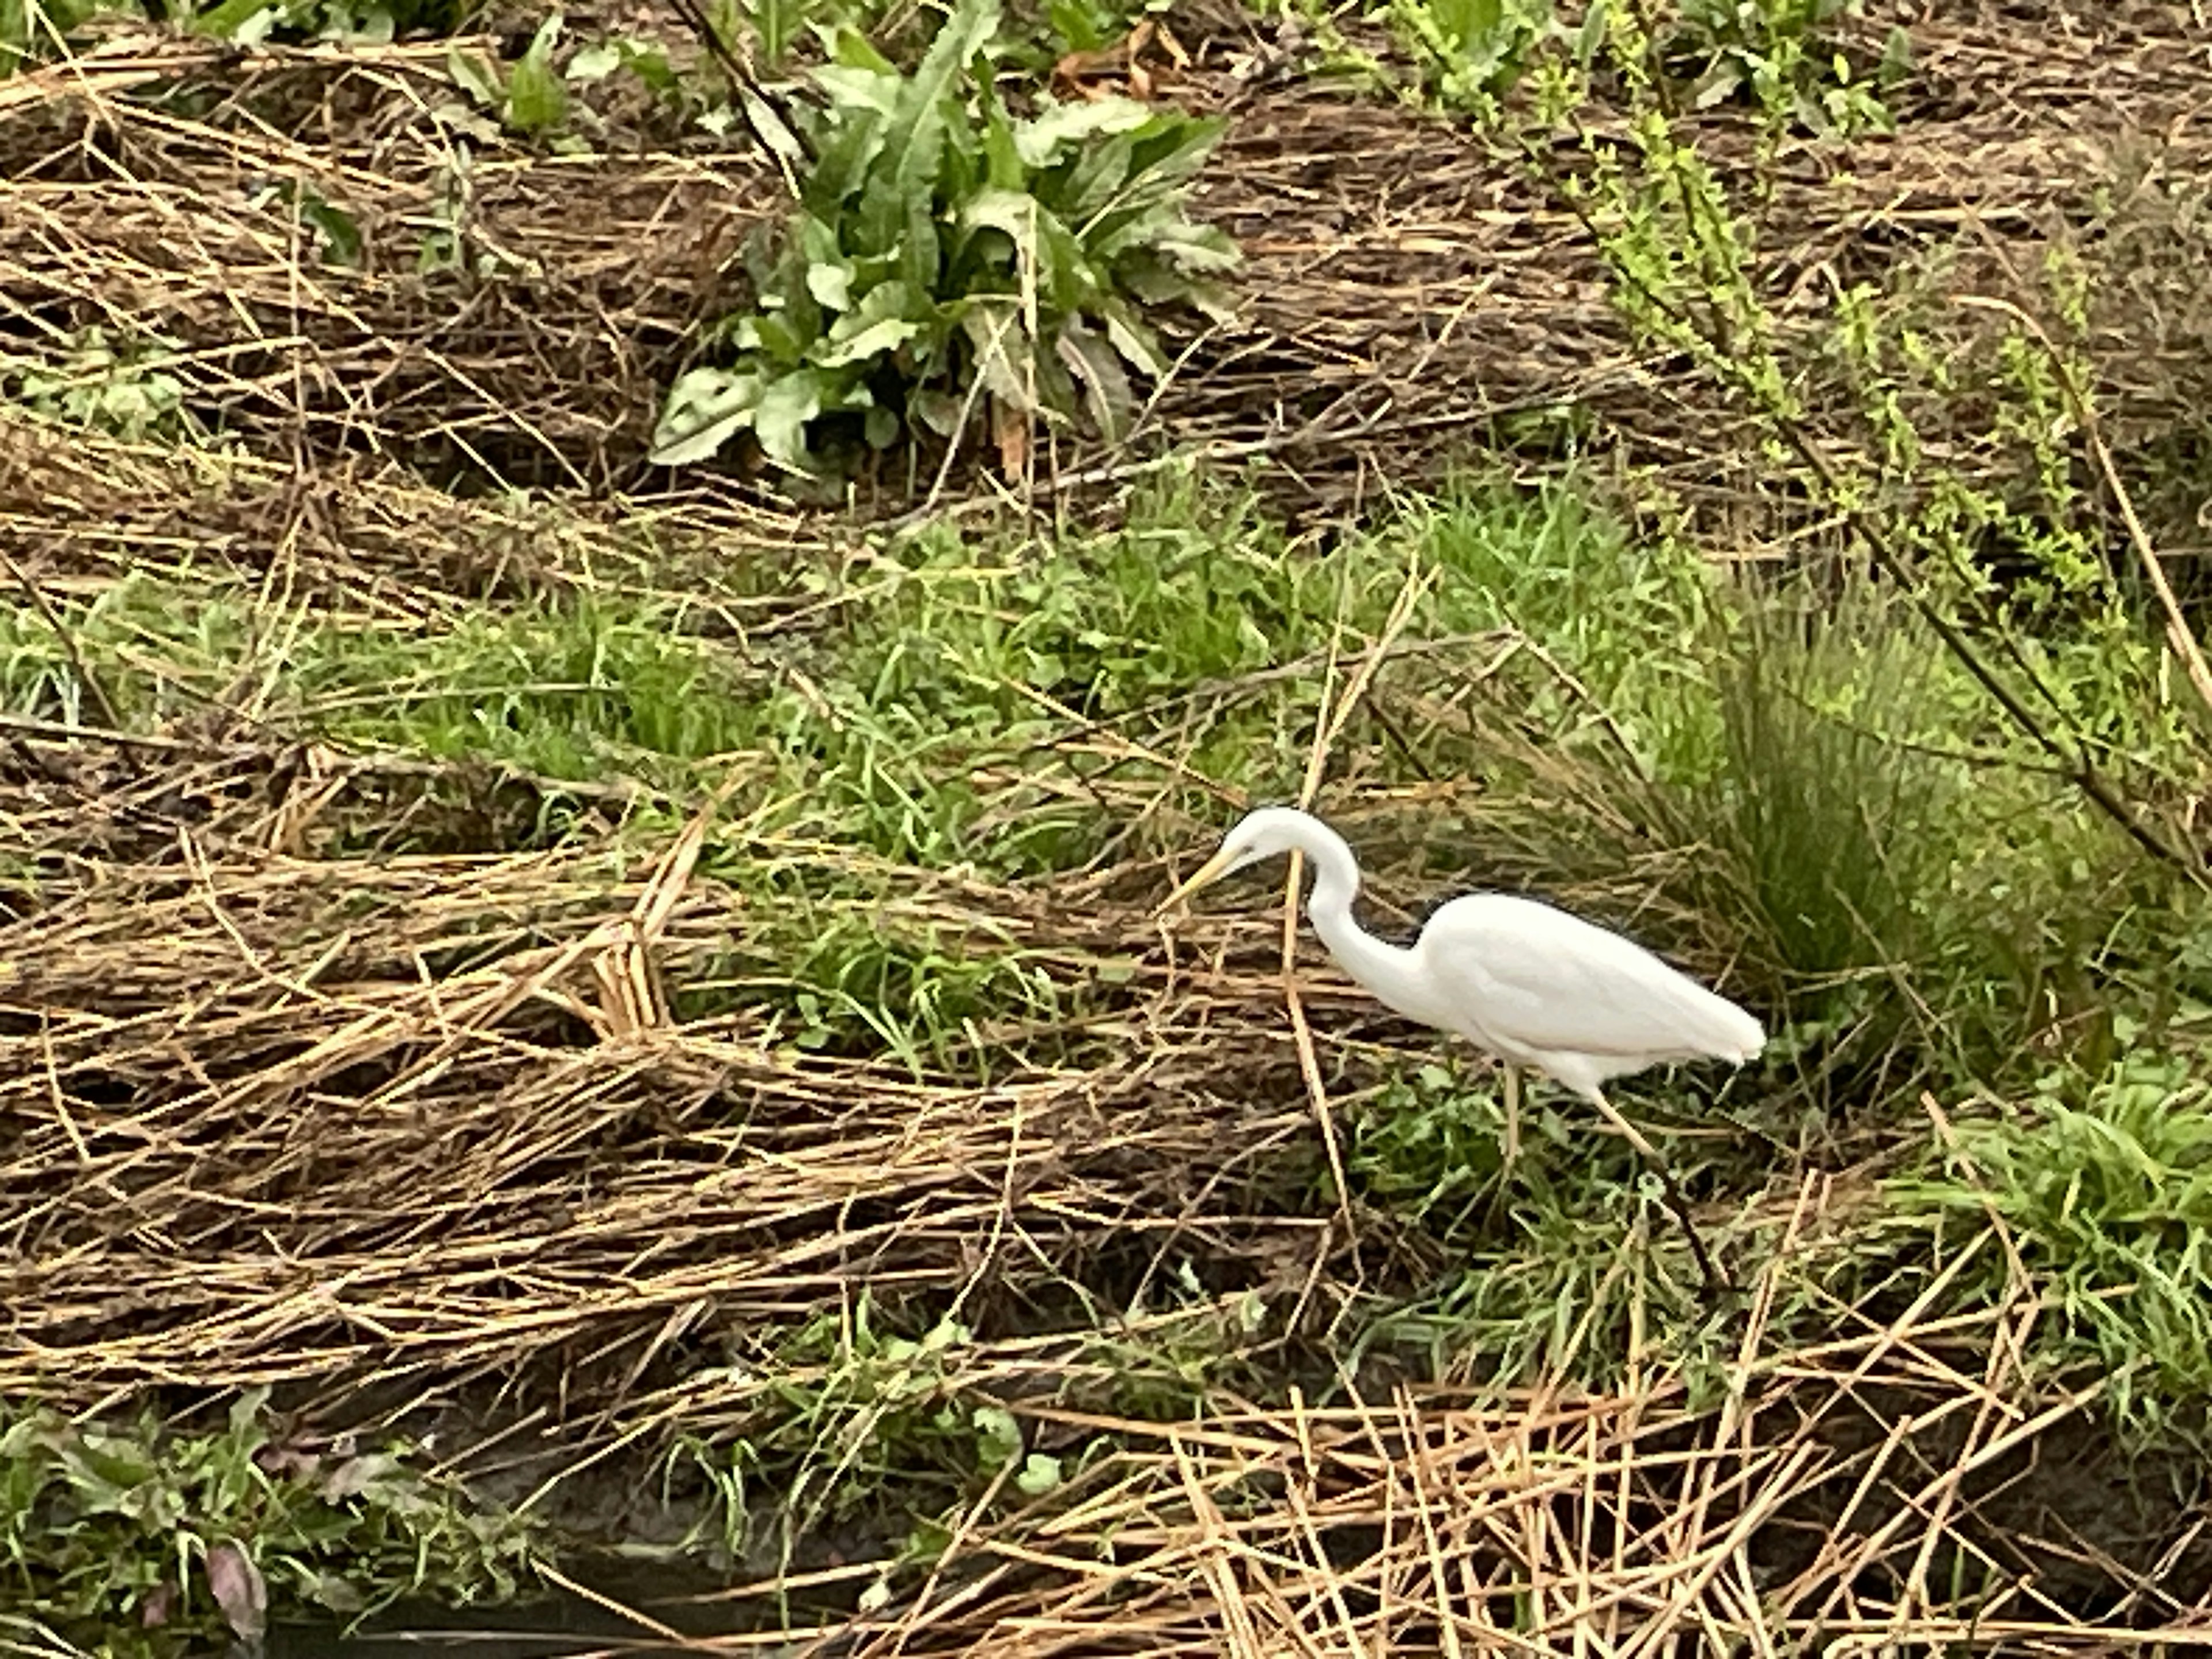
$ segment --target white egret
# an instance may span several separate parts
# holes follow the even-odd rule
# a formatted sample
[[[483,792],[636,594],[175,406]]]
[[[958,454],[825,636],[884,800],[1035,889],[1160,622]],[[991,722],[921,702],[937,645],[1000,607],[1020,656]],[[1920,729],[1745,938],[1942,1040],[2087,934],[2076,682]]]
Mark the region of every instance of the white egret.
[[[1255,862],[1297,850],[1315,872],[1306,913],[1333,957],[1354,980],[1399,1014],[1472,1040],[1504,1062],[1508,1101],[1508,1156],[1516,1151],[1517,1066],[1539,1071],[1594,1105],[1659,1176],[1709,1284],[1717,1281],[1677,1188],[1655,1148],[1604,1097],[1606,1082],[1656,1065],[1713,1058],[1741,1066],[1761,1053],[1765,1033],[1754,1016],[1670,967],[1631,940],[1539,901],[1498,893],[1468,894],[1438,908],[1410,947],[1395,946],[1364,931],[1352,915],[1361,875],[1345,840],[1317,818],[1297,809],[1276,807],[1251,811],[1228,833],[1218,851],[1160,905],[1163,914],[1199,890]]]

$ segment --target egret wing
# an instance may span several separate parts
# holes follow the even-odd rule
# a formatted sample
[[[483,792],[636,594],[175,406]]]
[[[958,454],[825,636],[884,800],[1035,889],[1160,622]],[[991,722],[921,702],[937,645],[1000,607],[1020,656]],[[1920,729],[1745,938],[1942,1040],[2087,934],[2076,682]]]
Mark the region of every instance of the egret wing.
[[[1756,1051],[1764,1037],[1753,1017],[1680,974],[1632,941],[1539,902],[1502,895],[1474,895],[1442,907],[1425,928],[1418,949],[1440,995],[1469,1036],[1524,1049],[1646,1059]]]

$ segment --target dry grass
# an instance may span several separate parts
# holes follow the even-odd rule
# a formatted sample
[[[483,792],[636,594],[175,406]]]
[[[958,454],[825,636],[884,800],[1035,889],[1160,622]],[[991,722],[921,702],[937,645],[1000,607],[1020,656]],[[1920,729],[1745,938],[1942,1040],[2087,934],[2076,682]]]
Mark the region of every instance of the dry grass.
[[[535,785],[307,743],[212,707],[204,724],[135,735],[0,720],[0,842],[21,860],[0,902],[0,1390],[84,1406],[277,1382],[313,1416],[402,1420],[431,1407],[532,1413],[563,1457],[744,1424],[763,1385],[710,1363],[729,1340],[877,1299],[959,1308],[981,1334],[944,1381],[947,1395],[1003,1401],[1072,1473],[1048,1499],[975,1494],[919,1593],[864,1613],[874,1557],[730,1591],[715,1615],[807,1652],[1623,1654],[1960,1648],[2076,1655],[2212,1644],[2212,1547],[2197,1509],[2143,1502],[2092,1425],[2098,1382],[2028,1374],[2029,1294],[1961,1316],[1929,1294],[1861,1310],[1821,1301],[1824,1255],[1860,1192],[1782,1172],[1753,1207],[1780,1239],[1700,1370],[1637,1337],[1618,1389],[1470,1390],[1336,1360],[1363,1300],[1433,1275],[1437,1251],[1319,1196],[1324,1108],[1359,1083],[1358,1038],[1420,1049],[1324,973],[1298,981],[1316,1049],[1302,1065],[1270,921],[1185,924],[1174,949],[1144,909],[1164,872],[1129,867],[1048,890],[895,872],[896,917],[1018,946],[1072,981],[1126,968],[1076,1066],[1031,1060],[1018,1028],[997,1081],[805,1054],[774,1037],[766,1009],[682,1021],[671,996],[775,937],[771,921],[697,868],[697,823],[641,853],[621,827],[641,792],[608,787],[559,851],[395,857],[365,849],[362,826],[416,826],[471,799],[485,820],[451,839],[496,849],[500,793]],[[836,550],[738,481],[641,500],[643,437],[690,323],[727,303],[727,256],[773,201],[750,160],[629,112],[632,143],[582,160],[494,150],[470,174],[465,242],[489,267],[420,275],[413,257],[455,164],[442,46],[260,52],[137,36],[0,85],[0,285],[30,354],[85,324],[178,339],[189,405],[236,441],[229,453],[137,450],[0,420],[0,527],[41,593],[84,597],[147,568],[250,569],[292,604],[427,623],[488,598],[562,588],[682,589],[686,560],[835,558]],[[1152,434],[1280,464],[1275,486],[1334,507],[1431,468],[1469,427],[1506,411],[1584,406],[1717,514],[1758,497],[1753,464],[1692,391],[1627,351],[1585,240],[1481,149],[1439,122],[1304,88],[1246,93],[1209,69],[1192,89],[1237,117],[1208,206],[1245,244],[1250,308],[1237,330],[1194,343]],[[2020,294],[2094,182],[2136,169],[2146,247],[2192,246],[2184,196],[2203,171],[2202,48],[2177,9],[2136,6],[2038,34],[1957,6],[1914,25],[1925,106],[1902,138],[1790,155],[1762,233],[1784,319],[1815,325],[1835,285],[1972,234],[1956,283]],[[1171,1425],[1095,1407],[1116,1380],[1091,1338],[1152,1329],[1152,1292],[1182,1263],[1225,1329],[1255,1292],[1265,1322],[1222,1350],[1282,1382],[1263,1400],[1221,1389]],[[2186,433],[2201,323],[2139,253],[2125,301],[2090,340],[2120,434]],[[362,270],[316,265],[301,222],[250,188],[271,175],[306,180],[362,222]],[[815,602],[771,585],[715,615],[733,637],[812,624]],[[457,501],[416,475],[574,489],[557,514],[501,494]],[[852,854],[758,836],[749,857],[854,873]],[[1817,1346],[1777,1334],[1780,1300],[1811,1297],[1835,1329]],[[202,111],[132,95],[175,85],[222,93]],[[1070,453],[1113,481],[1142,459]]]
[[[637,100],[609,94],[592,155],[553,156],[467,138],[454,126],[444,45],[267,49],[242,64],[226,46],[138,35],[12,81],[0,110],[0,289],[52,352],[64,332],[98,323],[124,338],[167,338],[193,413],[263,456],[312,458],[319,471],[400,461],[428,476],[599,490],[645,485],[644,439],[693,325],[738,303],[735,252],[749,228],[780,210],[774,181],[747,152],[692,133]],[[1300,83],[1238,81],[1249,25],[1218,19],[1180,97],[1231,115],[1230,134],[1200,206],[1238,236],[1249,261],[1241,320],[1199,337],[1126,451],[1063,450],[1060,488],[1123,479],[1162,437],[1218,459],[1268,456],[1273,487],[1311,503],[1345,506],[1382,479],[1417,481],[1501,419],[1577,410],[1707,514],[1770,534],[1779,523],[1750,431],[1713,422],[1713,392],[1682,366],[1632,350],[1587,236],[1505,157],[1442,119]],[[1895,136],[1785,149],[1756,218],[1761,289],[1809,374],[1838,291],[1858,281],[1894,282],[1966,361],[1998,324],[1951,303],[1957,295],[1998,294],[2048,315],[2043,265],[2054,247],[2087,258],[2104,296],[2085,342],[2113,432],[2126,442],[2197,441],[2205,319],[2187,273],[2199,260],[2201,52],[2171,8],[2142,4],[2023,27],[1960,4],[1906,15],[1917,64]],[[264,188],[277,179],[310,188],[359,223],[359,269],[319,263],[312,225]],[[1753,134],[1723,112],[1704,122],[1699,143],[1741,184],[1753,167]],[[460,239],[462,269],[417,270],[423,238],[445,228]],[[1968,448],[1953,464],[2006,473],[2016,462]],[[880,506],[908,505],[901,481],[881,480]],[[1871,50],[1891,18],[1863,20]]]
[[[1198,958],[1170,963],[1146,912],[1091,891],[1036,896],[915,876],[898,902],[951,928],[980,919],[1073,969],[1108,959],[1139,964],[1097,1064],[981,1086],[764,1045],[760,1013],[678,1025],[666,1000],[755,924],[743,902],[696,873],[697,823],[645,862],[598,850],[443,860],[310,856],[361,781],[341,758],[311,750],[289,769],[240,746],[168,771],[164,832],[90,856],[54,846],[37,904],[0,930],[0,1121],[6,1124],[6,1391],[80,1403],[288,1382],[314,1421],[476,1410],[493,1397],[566,1455],[743,1431],[785,1379],[712,1362],[725,1334],[791,1328],[867,1297],[958,1309],[979,1328],[938,1382],[944,1399],[1006,1403],[1070,1476],[1047,1500],[972,1492],[923,1588],[871,1612],[854,1598],[892,1565],[870,1550],[638,1620],[707,1620],[816,1652],[1675,1652],[1956,1644],[2067,1654],[2212,1639],[2212,1560],[2203,1527],[2148,1498],[2152,1468],[2114,1469],[2094,1421],[2100,1383],[2029,1375],[2030,1294],[1962,1316],[1933,1287],[1887,1315],[1827,1303],[1835,1336],[1812,1347],[1770,1328],[1779,1301],[1805,1295],[1853,1205],[1850,1188],[1814,1175],[1761,1200],[1778,1241],[1701,1368],[1634,1338],[1616,1389],[1465,1390],[1322,1365],[1376,1257],[1326,1205],[1283,1206],[1282,1169],[1316,1164],[1315,1129],[1280,1011],[1269,922],[1193,925]],[[1103,1331],[1140,1345],[1164,1321],[1139,1310],[1176,1259],[1267,1311],[1243,1352],[1263,1375],[1309,1371],[1335,1404],[1244,1399],[1229,1388],[1167,1422],[1098,1410],[1118,1376],[1075,1308],[1126,1307]],[[1324,1066],[1339,1080],[1352,1000],[1306,984]]]
[[[1210,976],[1203,1046],[1179,981],[1155,966],[1135,988],[1156,1011],[1131,1010],[1119,1063],[980,1088],[762,1046],[765,1013],[673,1028],[663,986],[701,976],[752,924],[735,896],[693,878],[688,840],[652,872],[598,852],[448,859],[288,857],[348,783],[347,768],[309,752],[270,798],[232,758],[230,813],[173,824],[170,842],[131,863],[57,860],[59,891],[0,933],[5,981],[10,1328],[21,1346],[0,1361],[6,1386],[87,1400],[112,1386],[161,1382],[204,1389],[287,1378],[454,1378],[558,1354],[627,1365],[695,1323],[801,1322],[849,1290],[990,1289],[1002,1273],[1078,1274],[1105,1241],[1188,1231],[1249,1265],[1323,1249],[1326,1229],[1300,1218],[1237,1215],[1223,1205],[1297,1125],[1267,1110],[1236,1030],[1264,1017],[1262,975]],[[1104,945],[1147,951],[1142,912],[1056,921],[1033,901],[922,882],[892,908],[957,935],[979,921],[1077,969]]]

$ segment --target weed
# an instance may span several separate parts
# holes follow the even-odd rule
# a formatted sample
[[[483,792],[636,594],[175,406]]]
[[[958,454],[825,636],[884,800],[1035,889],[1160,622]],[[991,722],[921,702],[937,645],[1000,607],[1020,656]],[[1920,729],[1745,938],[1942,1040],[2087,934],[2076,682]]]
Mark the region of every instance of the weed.
[[[187,9],[185,21],[195,32],[252,46],[276,39],[382,44],[419,31],[443,37],[460,28],[469,0],[213,0],[213,3]]]
[[[1532,52],[1553,27],[1552,0],[1389,0],[1387,15],[1393,32],[1418,64],[1431,95],[1444,108],[1470,114],[1481,122],[1494,121],[1501,112],[1500,100],[1525,72]]]
[[[757,700],[740,671],[699,641],[684,637],[655,605],[607,605],[586,598],[499,611],[463,610],[429,630],[304,624],[260,607],[250,592],[143,579],[119,583],[63,617],[73,640],[127,717],[154,726],[211,706],[293,723],[356,744],[408,749],[438,758],[481,760],[554,779],[586,781],[613,773],[667,782],[678,775],[669,762],[698,762],[740,750],[753,739]],[[77,721],[84,713],[72,665],[49,629],[27,609],[0,612],[0,700],[15,711]],[[246,689],[267,681],[274,687],[249,711]]]
[[[102,11],[112,9],[99,0],[0,0],[0,79],[15,74],[32,64],[46,59],[66,46],[70,33]]]
[[[508,131],[527,138],[555,133],[565,125],[571,110],[566,77],[554,66],[553,55],[565,21],[557,10],[543,20],[521,56],[506,73],[481,56],[456,50],[448,54],[447,70],[455,85]]]
[[[690,370],[673,387],[655,435],[654,460],[674,466],[707,459],[739,431],[750,431],[775,465],[802,474],[856,459],[855,440],[877,451],[924,431],[954,439],[980,402],[1005,459],[1013,459],[1033,417],[1073,418],[1079,403],[1109,435],[1123,429],[1135,408],[1129,372],[1158,379],[1168,365],[1144,312],[1175,302],[1213,304],[1208,279],[1235,262],[1226,238],[1186,218],[1182,198],[1217,137],[1218,125],[1121,100],[1046,108],[1030,119],[1010,119],[986,72],[999,17],[993,0],[962,0],[913,76],[903,75],[849,28],[837,33],[832,62],[813,76],[827,102],[808,129],[814,163],[793,221],[750,252],[761,309],[727,325],[736,364]]]
[[[1793,123],[1823,137],[1842,137],[1869,131],[1888,131],[1893,125],[1879,93],[1902,76],[1908,63],[1909,39],[1899,31],[1893,34],[1875,84],[1854,73],[1852,64],[1833,38],[1836,28],[1860,11],[1860,0],[1680,0],[1673,27],[1657,44],[1670,72],[1690,83],[1692,105],[1702,109],[1747,95],[1773,124]]]
[[[1358,1119],[1346,1160],[1355,1189],[1449,1249],[1455,1265],[1425,1295],[1377,1310],[1363,1323],[1359,1346],[1369,1351],[1420,1352],[1429,1375],[1470,1377],[1505,1389],[1567,1376],[1601,1388],[1619,1382],[1625,1356],[1646,1345],[1698,1363],[1721,1357],[1718,1338],[1702,1316],[1698,1275],[1656,1184],[1623,1147],[1598,1152],[1585,1119],[1540,1088],[1524,1097],[1522,1147],[1509,1169],[1502,1155],[1502,1112],[1493,1095],[1473,1092],[1447,1068],[1431,1065],[1387,1085]]]
[[[1018,1491],[1048,1492],[1060,1478],[1055,1460],[1027,1450],[1019,1425],[1003,1408],[963,1401],[951,1382],[973,1334],[958,1322],[940,1319],[915,1338],[896,1334],[865,1293],[852,1307],[776,1340],[773,1354],[755,1370],[762,1391],[744,1431],[715,1446],[692,1438],[678,1443],[674,1455],[706,1477],[715,1501],[708,1525],[730,1559],[746,1559],[763,1518],[774,1523],[780,1564],[788,1565],[799,1540],[867,1511],[903,1507],[910,1522],[942,1512],[963,1492],[1012,1464]]]
[[[1003,1046],[994,1030],[1011,1024],[1050,1025],[1067,1013],[1050,971],[999,939],[945,937],[936,926],[901,917],[890,894],[869,900],[852,890],[833,895],[811,894],[795,884],[763,880],[740,865],[725,875],[760,896],[758,915],[742,961],[731,960],[723,976],[702,976],[686,986],[678,1000],[678,1012],[695,1017],[738,1001],[773,1010],[768,1041],[786,1040],[802,1051],[887,1056],[920,1077],[932,1071],[956,1070],[988,1079]]]
[[[197,1434],[162,1430],[149,1413],[131,1425],[75,1422],[37,1407],[0,1411],[0,1544],[15,1607],[35,1613],[60,1635],[113,1655],[176,1653],[197,1649],[222,1630],[256,1644],[271,1613],[313,1610],[351,1618],[409,1593],[426,1592],[459,1601],[514,1595],[532,1558],[532,1535],[518,1519],[473,1506],[457,1488],[410,1467],[404,1449],[312,1451],[272,1440],[258,1390],[239,1397],[223,1429]]]
[[[90,325],[66,341],[58,359],[0,361],[0,380],[13,379],[13,395],[33,413],[133,442],[155,437],[174,440],[204,434],[186,408],[184,382],[170,371],[173,355],[185,349],[179,342],[160,336],[117,341],[100,325]]]
[[[1354,1192],[1370,1203],[1441,1240],[1456,1240],[1496,1199],[1504,1162],[1503,1106],[1490,1091],[1473,1092],[1446,1066],[1430,1063],[1389,1084],[1357,1115],[1346,1164]]]
[[[1556,183],[1592,231],[1612,274],[1615,302],[1642,337],[1686,354],[1759,422],[1768,460],[1843,518],[1861,549],[1920,617],[1940,648],[2004,721],[2012,752],[2074,781],[2084,801],[2174,871],[2195,871],[2198,861],[2181,845],[2186,835],[2141,808],[2108,765],[2137,770],[2139,757],[2106,748],[2088,709],[2137,717],[2172,701],[2149,683],[2111,697],[2098,672],[2077,664],[2075,684],[2096,687],[2097,696],[2079,704],[1976,556],[1981,538],[2003,528],[2048,572],[2052,592],[2084,592],[2096,581],[2089,545],[2048,503],[2042,526],[2029,522],[1985,482],[1932,461],[1900,386],[1932,356],[1923,338],[1878,327],[1863,297],[1847,308],[1836,337],[1856,364],[1865,450],[1824,448],[1811,437],[1806,378],[1785,356],[1758,278],[1757,240],[1720,176],[1670,113],[1651,80],[1648,35],[1633,19],[1615,12],[1604,40],[1610,61],[1638,100],[1624,137],[1589,132],[1596,161],[1586,175]],[[2011,439],[2030,453],[2037,489],[2079,511],[2048,435],[2054,423],[2034,415],[2063,402],[2069,420],[2083,420],[2078,384],[2060,352],[2046,351],[2055,373],[2045,387],[2017,348],[2008,353],[2015,410]],[[2165,662],[2166,654],[2124,607],[2105,604],[2082,610],[2081,625],[2124,646],[2110,653],[2115,665]],[[2201,751],[2187,744],[2157,757],[2163,786],[2201,773]],[[1571,115],[1574,106],[1554,99],[1553,113]],[[1571,88],[1571,77],[1553,76],[1553,93]]]

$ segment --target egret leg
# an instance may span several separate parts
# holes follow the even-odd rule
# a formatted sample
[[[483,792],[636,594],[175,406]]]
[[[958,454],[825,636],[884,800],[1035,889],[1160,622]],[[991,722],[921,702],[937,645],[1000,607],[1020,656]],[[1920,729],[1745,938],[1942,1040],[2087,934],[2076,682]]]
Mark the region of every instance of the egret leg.
[[[1588,1097],[1610,1125],[1621,1133],[1646,1164],[1661,1180],[1666,1203],[1685,1235],[1709,1296],[1727,1289],[1725,1281],[1720,1277],[1694,1224],[1686,1199],[1666,1162],[1646,1137],[1605,1099],[1601,1091],[1593,1088]]]
[[[1509,1175],[1516,1164],[1521,1148],[1520,1121],[1520,1103],[1522,1084],[1520,1067],[1510,1062],[1500,1062],[1504,1074],[1504,1118],[1503,1174]]]

